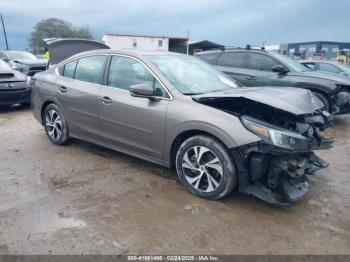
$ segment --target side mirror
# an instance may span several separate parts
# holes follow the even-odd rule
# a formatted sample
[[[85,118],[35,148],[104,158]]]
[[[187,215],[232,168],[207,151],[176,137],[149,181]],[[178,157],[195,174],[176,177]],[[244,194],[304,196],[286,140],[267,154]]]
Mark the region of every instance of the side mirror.
[[[273,67],[272,65],[272,70],[273,72],[282,73],[286,73],[289,71],[282,65],[274,65]]]
[[[137,84],[130,86],[129,91],[130,95],[136,97],[153,98],[154,94],[154,91],[152,86],[148,84],[144,83],[139,83],[141,84]]]

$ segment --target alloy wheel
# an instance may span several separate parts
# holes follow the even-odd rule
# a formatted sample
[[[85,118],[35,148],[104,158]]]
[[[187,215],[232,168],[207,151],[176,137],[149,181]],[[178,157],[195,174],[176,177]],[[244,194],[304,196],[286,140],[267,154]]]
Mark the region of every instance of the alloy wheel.
[[[182,169],[184,173],[186,179],[189,184],[197,190],[204,192],[211,192],[217,189],[220,185],[223,179],[223,167],[221,162],[217,155],[212,151],[208,148],[203,146],[193,146],[187,150],[183,156],[182,161]]]
[[[59,115],[55,110],[51,109],[50,109],[46,115],[45,121],[45,125],[47,129],[47,131],[50,137],[55,140],[59,139],[62,133],[63,128],[62,125],[62,121]]]

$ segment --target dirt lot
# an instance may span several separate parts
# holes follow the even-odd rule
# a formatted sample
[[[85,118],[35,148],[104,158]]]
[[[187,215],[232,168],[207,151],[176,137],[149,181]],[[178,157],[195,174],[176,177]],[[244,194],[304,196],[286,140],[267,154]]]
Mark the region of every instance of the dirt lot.
[[[191,195],[178,183],[175,172],[131,157],[76,140],[64,148],[50,143],[41,127],[33,118],[30,109],[17,109],[0,112],[0,254],[128,254],[132,253],[153,254],[336,254],[350,254],[350,116],[337,117],[334,128],[328,132],[336,137],[335,148],[318,153],[332,164],[329,168],[320,172],[312,180],[312,190],[303,200],[291,207],[285,208],[267,205],[260,201],[235,194],[222,201],[210,202]]]

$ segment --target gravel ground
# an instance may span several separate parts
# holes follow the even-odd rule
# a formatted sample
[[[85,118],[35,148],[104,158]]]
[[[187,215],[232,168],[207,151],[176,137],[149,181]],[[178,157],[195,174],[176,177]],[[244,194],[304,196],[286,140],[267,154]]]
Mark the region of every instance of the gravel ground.
[[[303,200],[292,206],[283,208],[269,205],[255,199],[235,194],[221,201],[207,201],[191,195],[178,183],[175,172],[126,155],[83,142],[75,140],[66,146],[56,146],[50,143],[41,127],[34,119],[29,109],[0,110],[0,254],[191,254],[350,254],[350,116],[337,116],[334,127],[327,132],[337,138],[333,149],[318,152],[320,156],[330,162],[330,167],[321,171],[311,179],[312,190]]]

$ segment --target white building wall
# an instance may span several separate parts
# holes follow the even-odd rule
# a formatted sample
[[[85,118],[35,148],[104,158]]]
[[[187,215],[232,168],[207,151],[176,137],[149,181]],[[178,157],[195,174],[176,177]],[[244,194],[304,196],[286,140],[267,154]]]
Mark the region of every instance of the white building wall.
[[[168,51],[169,43],[169,38],[165,37],[157,37],[137,36],[133,36],[111,35],[104,35],[102,39],[106,45],[108,45],[111,49],[120,50],[129,50],[150,51],[152,52],[157,51]],[[160,40],[162,42],[162,46],[158,45]]]

